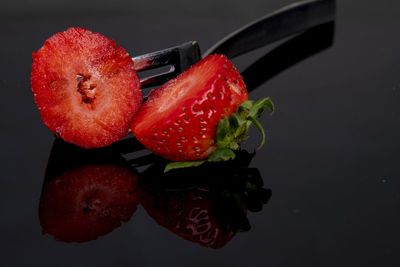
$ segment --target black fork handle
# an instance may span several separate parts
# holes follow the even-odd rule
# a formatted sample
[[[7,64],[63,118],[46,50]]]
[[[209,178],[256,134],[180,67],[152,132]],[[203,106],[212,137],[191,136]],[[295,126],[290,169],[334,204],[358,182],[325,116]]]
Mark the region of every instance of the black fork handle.
[[[272,43],[295,34],[300,33],[319,25],[334,21],[335,17],[335,0],[307,0],[292,4],[265,16],[233,32],[218,42],[208,50],[201,57],[198,42],[188,42],[178,46],[150,53],[132,58],[135,63],[135,71],[147,70],[164,66],[169,65],[171,66],[170,70],[163,73],[141,79],[141,88],[156,86],[162,84],[175,77],[206,56],[210,54],[223,54],[229,58],[233,58],[261,47]]]
[[[277,41],[297,33],[301,32],[318,25],[333,21],[335,17],[335,9],[336,5],[335,0],[308,0],[292,4],[265,16],[231,33],[207,50],[202,56],[203,58],[210,54],[223,54],[229,58],[233,58]]]

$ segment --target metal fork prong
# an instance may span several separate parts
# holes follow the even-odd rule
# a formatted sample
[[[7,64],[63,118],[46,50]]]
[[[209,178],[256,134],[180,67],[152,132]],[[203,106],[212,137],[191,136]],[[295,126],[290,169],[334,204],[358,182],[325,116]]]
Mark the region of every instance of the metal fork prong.
[[[201,56],[199,46],[197,42],[191,41],[178,46],[131,58],[134,62],[134,68],[137,72],[154,69],[169,65],[172,67],[169,71],[141,79],[140,83],[142,88],[150,87],[162,84],[178,75],[200,60]]]
[[[177,76],[180,73],[175,73],[177,72],[175,67],[172,64],[171,67],[169,71],[159,74],[144,78],[140,80],[141,86],[143,88],[144,88],[152,86],[157,85],[164,83]]]
[[[158,68],[167,65],[172,65],[178,63],[174,57],[176,52],[175,53],[174,48],[168,48],[170,49],[165,49],[163,50],[150,53],[136,57],[131,58],[134,62],[134,69],[138,72],[144,70],[148,70]]]

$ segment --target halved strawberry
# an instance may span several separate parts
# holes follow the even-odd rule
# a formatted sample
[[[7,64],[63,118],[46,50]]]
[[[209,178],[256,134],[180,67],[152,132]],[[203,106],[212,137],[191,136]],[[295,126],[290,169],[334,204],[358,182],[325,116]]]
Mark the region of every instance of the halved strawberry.
[[[66,172],[59,177],[57,177],[45,184],[42,193],[39,206],[39,218],[44,233],[49,233],[57,240],[65,242],[84,242],[93,240],[110,232],[124,222],[128,221],[136,210],[138,201],[135,195],[135,191],[136,175],[129,170],[120,166],[106,165],[85,165],[73,170]]]
[[[46,41],[43,47],[33,54],[31,81],[32,90],[44,124],[66,141],[87,148],[106,146],[122,138],[128,133],[133,117],[142,103],[142,97],[139,80],[133,67],[133,61],[122,47],[116,46],[115,42],[98,33],[94,33],[82,28],[69,28],[66,32],[55,34]]]
[[[247,137],[247,130],[251,123],[255,123],[258,127],[262,129],[254,118],[261,115],[268,105],[272,110],[273,105],[269,98],[264,99],[260,102],[255,103],[248,101],[248,94],[244,83],[239,73],[230,61],[224,55],[210,55],[174,79],[168,82],[158,89],[152,91],[134,119],[132,130],[137,139],[149,149],[155,153],[173,161],[197,161],[191,165],[201,164],[198,160],[204,159],[208,157],[210,161],[217,161],[235,157],[232,151],[238,149],[240,143]]]

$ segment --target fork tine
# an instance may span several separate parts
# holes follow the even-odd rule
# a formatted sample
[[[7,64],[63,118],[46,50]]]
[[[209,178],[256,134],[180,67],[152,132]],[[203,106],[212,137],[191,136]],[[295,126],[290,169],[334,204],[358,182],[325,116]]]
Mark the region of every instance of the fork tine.
[[[132,58],[134,62],[134,67],[137,72],[145,70],[148,70],[153,69],[167,65],[172,65],[176,64],[176,53],[173,48],[169,48],[163,50],[150,53],[136,57]]]
[[[137,72],[158,68],[164,66],[170,65],[171,67],[169,71],[141,79],[140,83],[142,88],[160,85],[173,78],[190,67],[201,59],[200,49],[198,43],[195,41],[191,41],[177,46],[131,58],[134,62],[134,67]]]
[[[140,80],[141,86],[143,88],[144,88],[165,83],[167,81],[175,77],[180,73],[176,73],[176,70],[174,66],[172,65],[169,71],[159,74],[144,78]]]

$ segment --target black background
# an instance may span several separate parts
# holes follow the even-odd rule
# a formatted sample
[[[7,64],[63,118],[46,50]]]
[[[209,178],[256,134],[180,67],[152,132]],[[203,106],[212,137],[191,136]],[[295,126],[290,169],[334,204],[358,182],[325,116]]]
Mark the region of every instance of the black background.
[[[0,119],[0,160],[1,164],[0,195],[0,266],[284,266],[400,266],[399,251],[400,197],[400,4],[398,0],[368,1],[364,0],[338,1],[335,42],[331,48],[303,61],[275,77],[250,94],[250,98],[257,99],[262,96],[270,96],[278,107],[273,117],[265,116],[261,122],[268,131],[268,143],[256,156],[251,165],[260,169],[266,186],[272,189],[274,195],[262,212],[248,215],[253,228],[250,232],[237,234],[233,240],[220,250],[204,248],[184,240],[158,225],[140,208],[130,221],[110,234],[92,242],[81,244],[56,243],[51,236],[41,234],[37,210],[45,168],[54,136],[42,123],[30,89],[31,53],[38,50],[48,37],[71,26],[85,27],[115,40],[133,56],[176,45],[189,40],[197,40],[204,51],[229,32],[271,11],[294,1],[267,0],[195,1],[64,1],[5,0],[0,2],[0,86],[1,92]],[[271,46],[234,60],[241,71],[272,47]],[[250,147],[258,141],[255,131]]]

